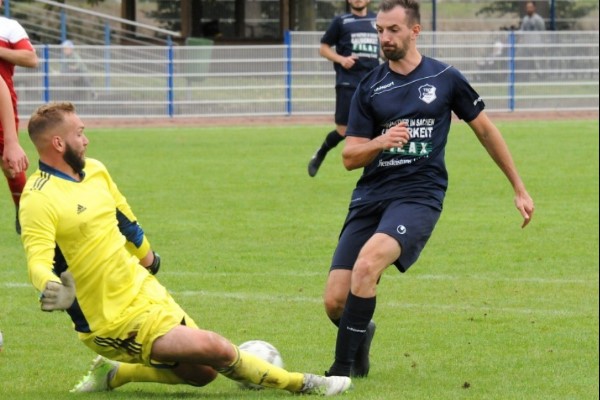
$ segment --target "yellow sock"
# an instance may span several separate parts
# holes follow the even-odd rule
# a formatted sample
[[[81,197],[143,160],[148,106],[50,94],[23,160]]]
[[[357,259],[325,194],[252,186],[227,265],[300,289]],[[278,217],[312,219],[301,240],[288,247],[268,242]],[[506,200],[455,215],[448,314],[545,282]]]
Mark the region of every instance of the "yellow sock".
[[[109,382],[110,387],[114,389],[127,383],[134,382],[149,382],[169,384],[182,384],[186,383],[183,379],[179,378],[171,369],[161,369],[150,367],[140,364],[119,363],[120,364],[115,374]]]
[[[302,373],[289,372],[284,369],[271,364],[258,357],[239,349],[234,346],[238,355],[236,361],[228,367],[218,372],[233,380],[247,382],[267,387],[282,389],[292,392],[298,392],[302,389],[304,377]]]

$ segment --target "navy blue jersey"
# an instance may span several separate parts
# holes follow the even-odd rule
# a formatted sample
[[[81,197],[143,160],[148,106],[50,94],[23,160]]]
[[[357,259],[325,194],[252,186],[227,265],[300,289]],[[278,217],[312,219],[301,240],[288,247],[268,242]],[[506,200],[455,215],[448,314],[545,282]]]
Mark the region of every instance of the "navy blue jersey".
[[[485,106],[481,98],[457,69],[434,59],[423,57],[421,63],[407,76],[392,72],[387,62],[369,73],[358,87],[352,100],[346,135],[371,139],[386,132],[386,129],[406,120],[410,131],[410,141],[402,147],[383,151],[364,170],[353,193],[351,207],[357,205],[393,198],[398,198],[425,204],[441,210],[448,183],[448,179],[444,156],[453,111],[460,118],[468,122],[476,118]]]
[[[337,54],[346,57],[353,55],[358,57],[354,66],[348,71],[338,63],[334,63],[334,68],[336,72],[336,86],[345,86],[355,88],[366,73],[379,65],[379,51],[378,36],[375,27],[376,15],[372,12],[368,12],[366,16],[362,17],[350,13],[334,17],[331,23],[321,39],[321,42],[335,48]]]

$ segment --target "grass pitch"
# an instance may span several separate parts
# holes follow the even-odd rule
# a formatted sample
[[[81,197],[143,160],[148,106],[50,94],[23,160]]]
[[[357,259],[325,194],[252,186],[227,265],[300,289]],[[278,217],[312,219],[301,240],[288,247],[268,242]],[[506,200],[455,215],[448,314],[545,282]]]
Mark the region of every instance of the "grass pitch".
[[[537,208],[532,224],[522,231],[520,217],[513,204],[511,187],[464,123],[454,123],[447,151],[450,185],[442,217],[419,261],[404,275],[390,268],[380,282],[375,320],[379,325],[372,348],[372,369],[368,379],[357,380],[347,399],[598,399],[598,271],[598,121],[563,121],[499,123]],[[289,370],[320,373],[330,366],[336,332],[324,315],[321,299],[329,262],[345,215],[352,188],[361,171],[345,172],[340,161],[340,146],[329,155],[315,179],[307,177],[306,163],[331,126],[242,127],[133,129],[88,129],[88,156],[102,160],[128,199],[152,243],[164,259],[159,278],[200,326],[217,331],[237,343],[252,339],[268,340],[280,350]],[[13,211],[7,189],[1,189],[0,247],[3,260],[0,264],[0,329],[4,332],[5,348],[0,354],[0,399],[72,399],[68,391],[86,371],[94,355],[79,343],[66,314],[39,312],[37,295],[28,280],[22,246],[13,229]],[[280,391],[244,392],[222,376],[205,388],[134,383],[110,393],[83,396],[96,399],[242,399],[285,398],[291,395]],[[35,169],[38,160],[24,132],[22,138]]]

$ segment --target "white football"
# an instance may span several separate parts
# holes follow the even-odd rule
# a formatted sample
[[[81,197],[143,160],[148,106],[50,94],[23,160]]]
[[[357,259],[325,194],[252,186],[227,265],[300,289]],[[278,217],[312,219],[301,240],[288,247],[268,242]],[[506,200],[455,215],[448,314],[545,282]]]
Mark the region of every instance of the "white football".
[[[243,350],[256,356],[278,367],[282,368],[284,367],[284,363],[280,353],[274,345],[262,340],[250,340],[239,345],[239,349]],[[249,383],[239,383],[239,386],[243,389],[261,390],[265,387]]]

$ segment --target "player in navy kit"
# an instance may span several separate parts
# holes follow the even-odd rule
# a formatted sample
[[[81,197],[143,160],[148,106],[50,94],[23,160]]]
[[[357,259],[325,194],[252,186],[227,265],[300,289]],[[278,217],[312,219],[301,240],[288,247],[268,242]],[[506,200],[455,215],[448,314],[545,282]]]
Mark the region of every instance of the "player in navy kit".
[[[503,172],[513,187],[515,204],[524,219],[523,228],[530,222],[534,209],[533,201],[518,173],[508,148],[500,132],[484,112],[484,102],[458,70],[441,62],[421,55],[415,44],[421,30],[419,3],[415,0],[381,0],[376,25],[382,50],[388,61],[372,71],[362,80],[353,97],[342,162],[348,170],[365,167],[353,192],[348,212],[331,265],[324,297],[326,311],[329,318],[339,320],[334,362],[328,371],[330,375],[349,376],[356,355],[375,310],[377,284],[384,270],[393,263],[403,273],[416,261],[433,231],[441,212],[448,180],[444,157],[452,112],[467,122],[491,157]]]
[[[315,176],[327,153],[344,139],[348,117],[351,98],[361,79],[371,70],[379,65],[379,48],[375,26],[375,14],[367,9],[370,0],[347,0],[350,7],[350,12],[334,18],[322,38],[319,52],[321,56],[333,62],[336,75],[336,99],[335,120],[336,128],[328,133],[323,143],[313,156],[308,165],[308,172],[311,177]]]

